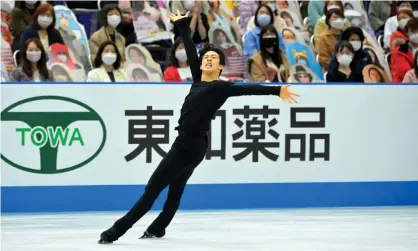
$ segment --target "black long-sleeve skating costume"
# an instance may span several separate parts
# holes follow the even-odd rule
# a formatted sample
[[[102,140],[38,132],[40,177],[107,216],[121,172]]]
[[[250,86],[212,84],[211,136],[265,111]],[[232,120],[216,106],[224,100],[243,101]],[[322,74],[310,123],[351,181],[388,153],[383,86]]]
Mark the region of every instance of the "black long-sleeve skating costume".
[[[169,186],[168,196],[163,209],[157,218],[148,228],[147,232],[161,236],[165,233],[165,229],[171,222],[179,206],[182,195],[187,182],[194,170],[204,158],[207,148],[207,135],[210,127],[211,121],[217,111],[225,102],[229,97],[247,95],[280,95],[280,86],[244,85],[236,85],[230,82],[218,80],[210,82],[201,81],[201,75],[200,64],[195,45],[191,39],[189,33],[189,28],[187,24],[187,19],[183,18],[174,23],[179,27],[186,51],[194,82],[182,106],[179,124],[176,128],[179,134],[167,155],[162,160],[148,182],[143,195],[127,214],[115,222],[112,228],[102,233],[101,238],[108,242],[116,241],[142,217],[149,211],[162,190]]]

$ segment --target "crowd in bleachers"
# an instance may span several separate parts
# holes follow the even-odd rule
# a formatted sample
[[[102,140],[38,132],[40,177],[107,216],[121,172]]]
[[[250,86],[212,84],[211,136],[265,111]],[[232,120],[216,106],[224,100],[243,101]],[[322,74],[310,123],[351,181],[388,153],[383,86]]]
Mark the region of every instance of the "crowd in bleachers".
[[[1,28],[2,33],[1,60],[1,81],[114,82],[190,82],[192,78],[183,43],[179,37],[179,31],[167,17],[168,12],[190,12],[188,20],[191,35],[198,51],[208,42],[220,48],[226,56],[226,65],[221,78],[232,81],[271,82],[340,82],[373,83],[386,82],[403,83],[418,82],[418,1],[345,0],[341,1],[325,0],[296,1],[274,0],[232,0],[216,1],[184,0],[54,1],[9,1],[2,3]]]

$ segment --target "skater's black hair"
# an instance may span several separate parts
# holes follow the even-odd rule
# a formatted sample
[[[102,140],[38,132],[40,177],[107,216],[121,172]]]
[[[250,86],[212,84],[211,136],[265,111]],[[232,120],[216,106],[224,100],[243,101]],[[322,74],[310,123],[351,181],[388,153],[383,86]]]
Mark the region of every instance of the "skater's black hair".
[[[212,51],[216,52],[219,56],[220,60],[220,65],[225,66],[226,62],[225,55],[222,50],[215,46],[216,45],[210,44],[206,44],[199,52],[200,57],[199,59],[200,65],[202,62],[203,57],[207,52]]]

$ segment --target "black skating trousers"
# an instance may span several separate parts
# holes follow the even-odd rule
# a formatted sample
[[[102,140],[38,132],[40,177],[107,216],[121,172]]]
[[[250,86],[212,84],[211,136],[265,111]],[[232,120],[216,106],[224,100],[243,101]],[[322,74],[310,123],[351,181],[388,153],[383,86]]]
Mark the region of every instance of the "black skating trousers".
[[[187,182],[197,166],[201,163],[205,156],[208,144],[207,136],[197,137],[191,137],[180,134],[176,139],[170,150],[160,163],[149,180],[144,193],[141,197],[127,214],[115,222],[114,227],[118,236],[113,237],[117,239],[121,236],[149,211],[162,190],[169,186],[167,198],[162,211],[159,215],[149,227],[148,230],[150,233],[157,234],[163,231],[171,222],[179,206],[182,195]]]

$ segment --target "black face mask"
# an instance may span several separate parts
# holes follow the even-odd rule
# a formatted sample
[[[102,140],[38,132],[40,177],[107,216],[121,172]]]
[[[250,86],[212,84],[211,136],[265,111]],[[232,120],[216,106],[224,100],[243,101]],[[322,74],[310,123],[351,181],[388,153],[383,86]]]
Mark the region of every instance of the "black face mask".
[[[276,47],[277,45],[277,37],[268,37],[266,38],[262,38],[262,47],[267,48]]]

